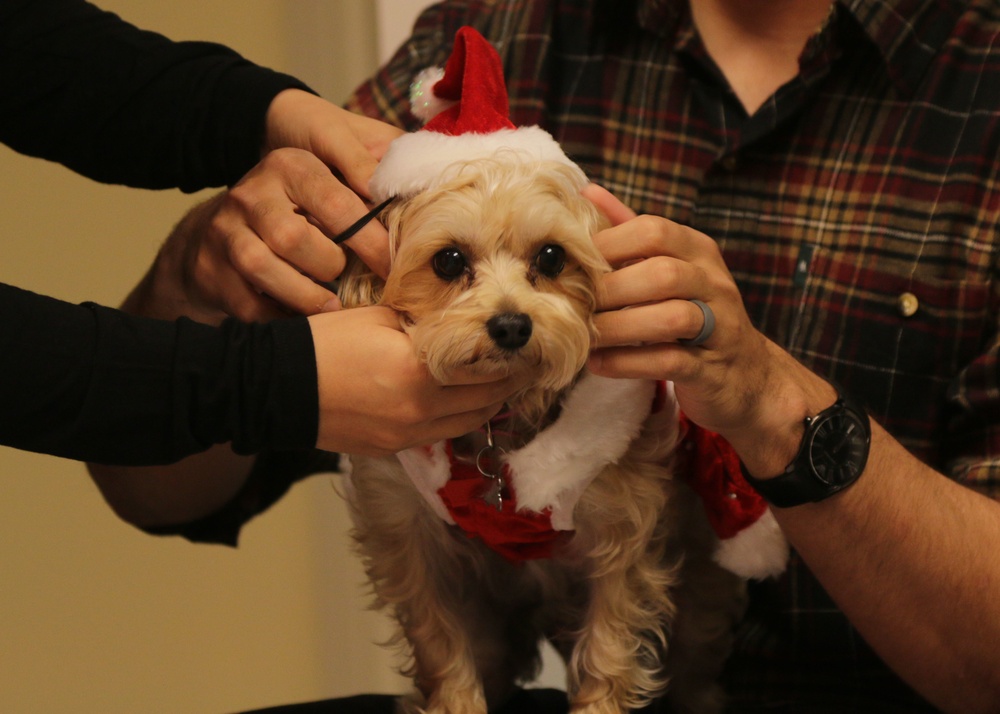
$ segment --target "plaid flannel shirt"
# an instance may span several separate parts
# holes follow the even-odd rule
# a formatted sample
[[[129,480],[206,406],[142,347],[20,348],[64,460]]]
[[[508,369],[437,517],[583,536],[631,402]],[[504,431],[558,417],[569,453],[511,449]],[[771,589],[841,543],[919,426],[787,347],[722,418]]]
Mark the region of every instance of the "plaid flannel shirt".
[[[1000,493],[1000,423],[995,232],[1000,208],[1000,51],[997,47],[1000,7],[991,0],[839,0],[800,57],[800,74],[749,117],[700,43],[684,0],[456,0],[431,7],[419,18],[412,37],[372,80],[358,89],[349,106],[414,130],[420,125],[408,112],[408,86],[418,70],[444,64],[458,26],[472,24],[494,43],[503,58],[514,124],[547,128],[589,175],[638,212],[661,215],[703,231],[718,242],[756,326],[813,370],[839,383],[863,402],[874,418],[923,461],[994,498]],[[727,675],[734,711],[922,711],[929,708],[878,661],[797,557],[783,579],[754,586],[751,607]]]

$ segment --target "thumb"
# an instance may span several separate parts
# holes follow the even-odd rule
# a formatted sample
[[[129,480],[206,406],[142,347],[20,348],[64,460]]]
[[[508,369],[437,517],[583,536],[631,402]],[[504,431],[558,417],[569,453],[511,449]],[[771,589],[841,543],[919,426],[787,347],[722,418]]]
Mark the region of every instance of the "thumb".
[[[594,204],[596,208],[608,218],[615,227],[636,217],[636,213],[624,204],[610,192],[606,189],[594,183],[590,183],[581,191],[582,195]]]

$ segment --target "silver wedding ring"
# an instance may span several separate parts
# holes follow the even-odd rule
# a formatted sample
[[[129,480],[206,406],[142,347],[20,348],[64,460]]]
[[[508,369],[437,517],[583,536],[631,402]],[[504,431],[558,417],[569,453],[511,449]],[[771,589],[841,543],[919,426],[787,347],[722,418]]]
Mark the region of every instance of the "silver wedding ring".
[[[701,345],[711,337],[714,331],[716,322],[714,314],[711,308],[705,302],[695,299],[688,300],[698,307],[701,311],[703,318],[703,324],[701,330],[694,338],[688,339],[678,339],[678,344],[689,347]]]

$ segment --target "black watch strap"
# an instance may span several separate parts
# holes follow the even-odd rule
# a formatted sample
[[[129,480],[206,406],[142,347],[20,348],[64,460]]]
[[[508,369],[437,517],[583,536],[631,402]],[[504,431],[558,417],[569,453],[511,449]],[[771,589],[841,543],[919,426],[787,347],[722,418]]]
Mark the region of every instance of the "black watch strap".
[[[866,465],[870,443],[870,421],[862,406],[838,389],[838,397],[835,403],[815,416],[805,419],[805,431],[797,454],[782,473],[772,478],[759,479],[750,474],[741,462],[741,469],[747,482],[772,505],[785,508],[823,500],[847,488],[859,478]],[[817,449],[824,459],[814,462],[814,444],[823,444],[823,437],[837,445],[830,448],[836,451],[844,450],[842,463],[837,462],[841,454],[831,455],[829,450]]]
[[[770,504],[782,508],[788,508],[808,502],[816,502],[831,494],[826,494],[818,483],[799,478],[797,473],[787,471],[775,477],[766,479],[759,479],[751,475],[741,462],[742,474],[749,484]],[[814,489],[809,487],[815,485]]]

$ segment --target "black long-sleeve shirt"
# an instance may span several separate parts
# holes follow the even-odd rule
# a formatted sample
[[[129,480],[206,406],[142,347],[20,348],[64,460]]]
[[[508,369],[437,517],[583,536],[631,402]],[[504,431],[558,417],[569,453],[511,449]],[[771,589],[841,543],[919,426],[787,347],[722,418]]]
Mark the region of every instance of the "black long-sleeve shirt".
[[[180,188],[187,191],[233,183],[259,160],[266,109],[277,93],[291,87],[306,88],[296,79],[255,65],[224,46],[203,42],[174,42],[154,32],[144,31],[81,0],[0,0],[0,141],[20,152],[56,161],[94,180],[145,188]]]
[[[182,320],[175,323],[140,319],[92,304],[74,305],[0,284],[0,444],[89,461],[140,465],[171,462],[223,441],[246,453],[268,448],[312,447],[316,440],[318,412],[314,355],[309,326],[303,317],[262,325],[244,325],[231,321],[217,329]],[[177,43],[137,28],[80,0],[0,0],[0,140],[20,152],[56,161],[96,180],[147,188],[178,187],[188,191],[234,182],[259,159],[266,109],[277,92],[302,85],[296,79],[256,66],[225,47],[208,43]]]

